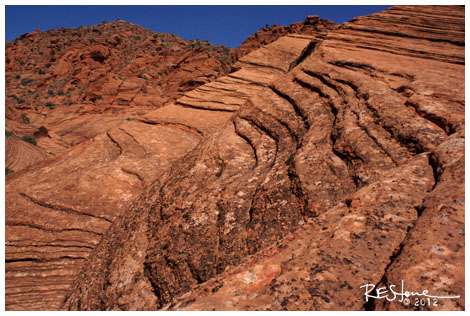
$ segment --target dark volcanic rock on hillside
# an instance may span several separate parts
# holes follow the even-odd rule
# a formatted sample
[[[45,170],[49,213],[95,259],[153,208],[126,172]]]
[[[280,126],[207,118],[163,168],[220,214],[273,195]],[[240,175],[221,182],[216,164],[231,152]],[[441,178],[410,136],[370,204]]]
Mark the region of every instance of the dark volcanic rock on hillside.
[[[245,55],[232,67],[237,71],[200,86],[160,108],[139,115],[76,146],[49,162],[42,162],[6,178],[6,302],[9,309],[137,310],[465,310],[464,241],[465,84],[464,6],[398,6],[330,29],[324,35],[289,34]],[[438,300],[438,305],[415,305],[415,295],[409,305],[384,299],[365,300],[363,284],[400,287],[402,280],[409,291],[456,297]]]

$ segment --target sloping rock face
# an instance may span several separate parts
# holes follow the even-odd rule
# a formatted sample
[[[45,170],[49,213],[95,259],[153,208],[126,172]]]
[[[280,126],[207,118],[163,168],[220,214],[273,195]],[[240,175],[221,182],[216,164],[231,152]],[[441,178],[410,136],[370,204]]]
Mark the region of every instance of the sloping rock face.
[[[275,41],[280,37],[292,34],[303,34],[323,38],[326,32],[336,29],[340,26],[335,23],[325,19],[321,19],[315,15],[307,17],[304,21],[293,23],[288,26],[273,25],[271,26],[267,25],[259,30],[254,34],[250,36],[235,50],[234,54],[241,57],[252,51]]]
[[[37,144],[44,152],[45,160],[63,152],[77,144],[115,127],[138,114],[156,109],[200,85],[210,82],[230,71],[235,58],[229,48],[202,41],[188,41],[173,35],[153,32],[134,24],[116,20],[93,26],[73,29],[60,29],[43,32],[37,31],[23,35],[14,41],[6,43],[6,130],[12,138],[19,140],[24,136],[35,138]],[[15,173],[30,165],[7,162],[7,167]],[[34,156],[34,151],[28,154],[23,148],[10,150]]]
[[[237,71],[194,89],[172,103],[137,117],[78,145],[44,165],[6,177],[6,301],[8,309],[127,310],[453,310],[464,310],[464,159],[465,136],[464,93],[464,7],[453,6],[398,6],[376,14],[358,18],[322,36],[288,35],[248,54],[233,66]],[[422,303],[421,296],[411,296],[408,303],[380,298],[365,300],[364,285],[399,289],[403,280],[406,291],[450,297]]]
[[[279,310],[464,309],[464,11],[462,7],[395,7],[384,12],[357,19],[328,34],[324,40],[315,40],[289,68],[289,72],[273,80],[247,99],[229,119],[151,185],[130,208],[128,215],[115,223],[93,253],[68,294],[63,307],[67,309],[98,309]],[[363,285],[385,286],[400,285],[402,279],[410,291],[460,297],[440,300],[436,305],[415,306],[416,295],[408,305],[382,298],[365,300]],[[282,45],[285,37],[270,45]]]
[[[7,159],[12,165],[19,156],[30,161],[31,167],[7,175],[6,197],[6,308],[12,310],[31,310],[58,309],[68,288],[89,255],[96,247],[112,222],[121,215],[125,215],[130,203],[141,194],[147,185],[162,177],[172,164],[190,151],[206,137],[228,122],[252,94],[257,94],[279,76],[286,73],[290,66],[310,43],[308,39],[287,37],[243,58],[237,66],[238,70],[211,83],[187,93],[175,102],[154,110],[134,113],[131,120],[116,120],[115,126],[103,124],[104,131],[49,160],[34,164],[33,151],[40,161],[42,149],[26,142],[7,137],[7,141],[24,143],[28,150],[15,154],[7,150]],[[152,293],[150,285],[143,288]]]

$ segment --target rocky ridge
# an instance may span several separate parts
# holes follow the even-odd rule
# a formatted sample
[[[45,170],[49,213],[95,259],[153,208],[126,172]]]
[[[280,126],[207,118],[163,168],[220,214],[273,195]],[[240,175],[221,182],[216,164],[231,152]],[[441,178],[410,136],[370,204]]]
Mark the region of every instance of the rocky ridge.
[[[7,138],[18,140],[32,140],[43,150],[42,157],[51,158],[82,142],[117,126],[136,115],[153,110],[201,85],[212,81],[231,70],[231,65],[235,60],[231,49],[199,40],[189,41],[170,34],[158,33],[124,21],[114,21],[92,26],[73,29],[57,29],[44,32],[34,31],[6,44],[6,124]],[[30,166],[34,161],[22,161],[17,149],[7,146],[7,151],[12,151],[7,156],[6,167],[15,172]]]
[[[255,94],[289,68],[290,63],[295,61],[310,41],[303,38],[289,37],[242,58],[236,66],[239,70],[187,93],[176,101],[154,110],[142,113],[131,120],[122,120],[119,125],[78,144],[66,152],[23,171],[13,173],[7,177],[6,199],[7,269],[6,277],[7,281],[6,296],[8,309],[57,309],[66,290],[89,254],[94,249],[109,226],[147,186],[157,178],[177,160],[193,149],[203,138],[216,130],[230,118],[247,99],[250,94]],[[269,57],[274,68],[265,62]],[[31,144],[20,142],[34,148]]]
[[[304,21],[293,23],[289,26],[271,25],[267,25],[259,30],[255,33],[247,38],[234,53],[237,56],[242,56],[256,49],[273,42],[280,37],[292,34],[303,34],[323,38],[326,33],[339,27],[336,23],[325,19],[321,19],[316,15],[307,16],[307,17]]]
[[[199,87],[163,107],[141,115],[70,149],[49,163],[7,177],[6,196],[7,278],[6,299],[8,309],[129,310],[175,309],[202,310],[323,310],[464,309],[464,124],[464,8],[456,6],[397,6],[382,12],[356,19],[322,35],[287,35],[243,57],[234,65],[234,72]],[[365,303],[362,284],[398,285],[402,279],[411,290],[461,297],[440,301],[438,306],[404,306],[396,301],[374,300]],[[57,174],[64,178],[56,185]]]

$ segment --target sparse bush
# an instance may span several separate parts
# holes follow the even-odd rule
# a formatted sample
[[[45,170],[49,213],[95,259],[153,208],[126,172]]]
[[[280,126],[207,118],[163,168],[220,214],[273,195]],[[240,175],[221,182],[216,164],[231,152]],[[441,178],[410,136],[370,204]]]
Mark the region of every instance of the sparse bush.
[[[13,138],[12,133],[9,131],[5,131],[5,137],[8,138]]]
[[[55,55],[56,51],[53,49],[50,50],[50,55],[53,56]]]
[[[52,108],[54,105],[52,102],[47,102],[46,101],[45,106]]]
[[[18,73],[15,77],[16,79],[20,79],[21,77]]]
[[[159,37],[159,35],[158,34],[154,34],[153,37],[154,39],[155,37],[155,39]]]
[[[57,93],[57,95],[61,96],[64,95],[64,91],[63,90],[59,90]]]
[[[5,175],[7,175],[13,173],[13,170],[12,170],[7,167],[5,167]]]
[[[32,82],[33,80],[29,78],[24,78],[23,80],[22,78],[21,85],[24,86],[25,86]]]
[[[9,95],[7,96],[16,100],[18,104],[21,104],[25,102],[25,100],[20,98],[15,95]]]
[[[103,99],[102,98],[102,95],[98,95],[95,97],[99,100]]]
[[[46,73],[43,69],[40,69],[38,72],[38,74],[42,75]]]
[[[48,68],[52,65],[50,63],[46,63],[45,66],[47,68]]]
[[[26,142],[28,142],[34,145],[37,145],[36,139],[33,137],[29,135],[24,135],[21,139]]]
[[[25,113],[22,113],[21,116],[22,119],[24,124],[29,124],[30,122],[30,120]]]
[[[54,91],[49,89],[48,91],[48,95],[50,96],[54,96]]]

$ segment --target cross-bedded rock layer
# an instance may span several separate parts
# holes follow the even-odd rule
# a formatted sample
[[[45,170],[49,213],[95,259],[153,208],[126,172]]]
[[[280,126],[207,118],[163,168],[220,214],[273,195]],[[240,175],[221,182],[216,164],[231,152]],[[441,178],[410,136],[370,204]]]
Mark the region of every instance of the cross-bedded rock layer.
[[[380,13],[355,19],[321,36],[288,35],[245,56],[234,67],[239,70],[185,94],[174,102],[100,135],[56,158],[54,163],[10,178],[7,184],[7,304],[11,309],[140,310],[165,309],[207,310],[321,310],[464,309],[464,124],[464,8],[456,6],[397,6]],[[438,306],[405,306],[397,301],[364,300],[364,283],[380,286],[400,285],[403,279],[408,290],[444,296],[461,296],[457,299],[441,299]],[[64,175],[60,186],[50,185],[58,174]],[[24,239],[26,229],[35,232],[34,241]],[[33,215],[49,211],[49,218]],[[42,179],[33,187],[30,179]],[[75,185],[74,190],[57,189]],[[90,192],[99,188],[99,196]],[[46,247],[57,247],[46,253]]]
[[[244,57],[238,66],[239,70],[186,94],[175,103],[171,103],[156,110],[137,113],[131,121],[123,120],[112,126],[102,127],[107,131],[77,145],[52,160],[32,165],[29,169],[13,173],[7,177],[6,200],[6,284],[6,303],[8,309],[57,309],[68,287],[87,257],[96,246],[112,222],[127,209],[129,203],[141,194],[146,185],[160,178],[174,161],[182,157],[202,140],[228,121],[251,94],[256,94],[278,76],[284,74],[310,41],[302,38],[289,37]],[[31,144],[13,139],[7,140],[24,143],[31,152],[41,151]]]

